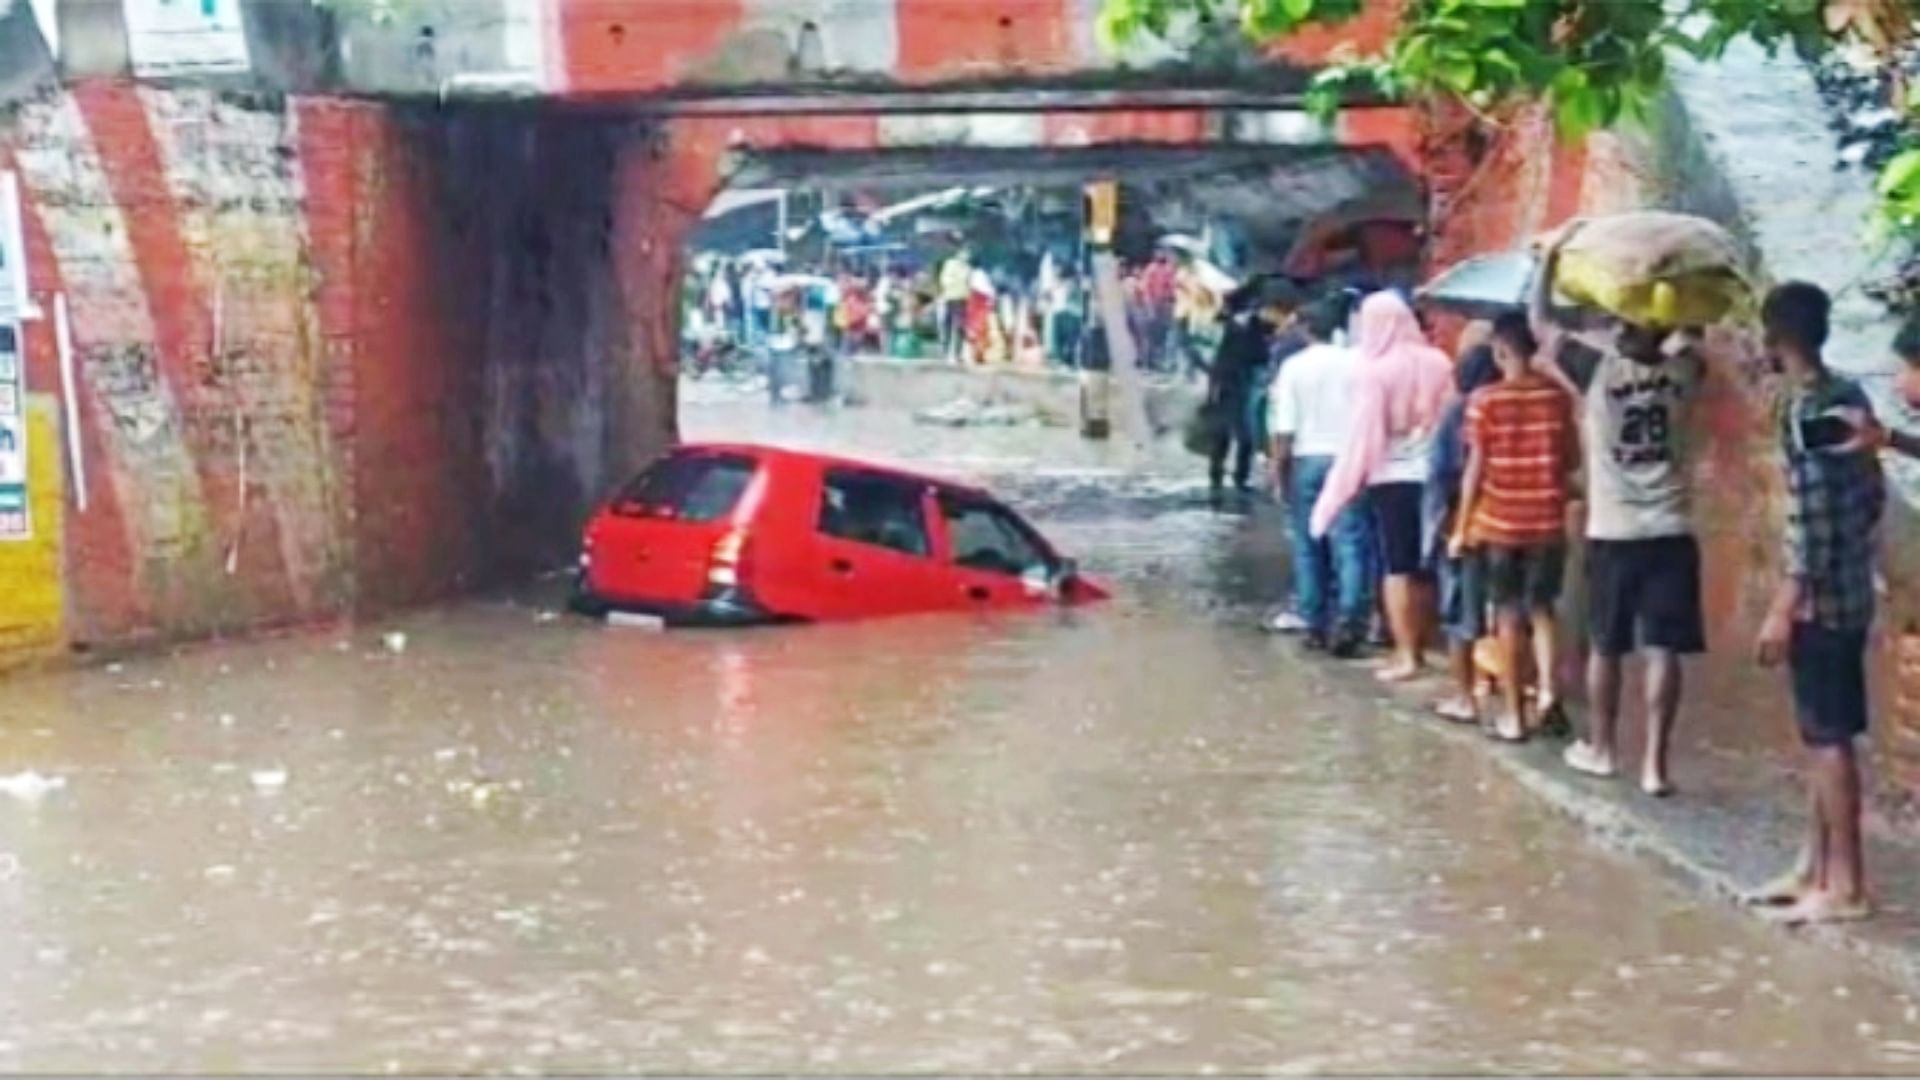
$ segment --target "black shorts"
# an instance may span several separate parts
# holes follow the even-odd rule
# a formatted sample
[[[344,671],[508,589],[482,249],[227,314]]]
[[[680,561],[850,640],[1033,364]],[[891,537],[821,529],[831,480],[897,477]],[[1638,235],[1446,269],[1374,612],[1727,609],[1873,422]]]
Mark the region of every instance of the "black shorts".
[[[1792,628],[1787,656],[1797,721],[1803,743],[1810,747],[1848,746],[1868,729],[1868,697],[1865,663],[1868,636],[1866,630],[1836,630],[1810,623],[1796,623]]]
[[[1626,541],[1589,540],[1587,556],[1590,649],[1603,656],[1620,657],[1642,647],[1692,655],[1706,651],[1701,594],[1700,552],[1697,542],[1690,535]]]
[[[1382,555],[1385,574],[1396,576],[1419,574],[1422,569],[1421,548],[1423,485],[1415,482],[1389,482],[1368,487],[1368,501],[1371,506]]]
[[[1487,546],[1481,554],[1485,567],[1487,598],[1497,608],[1551,609],[1557,604],[1563,585],[1567,548],[1562,542],[1522,547]]]

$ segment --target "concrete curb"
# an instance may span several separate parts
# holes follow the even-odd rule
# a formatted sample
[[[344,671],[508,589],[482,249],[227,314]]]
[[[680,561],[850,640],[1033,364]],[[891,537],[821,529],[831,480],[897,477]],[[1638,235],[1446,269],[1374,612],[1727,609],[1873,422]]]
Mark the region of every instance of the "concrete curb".
[[[1685,791],[1656,804],[1637,793],[1629,780],[1604,781],[1573,775],[1559,762],[1559,740],[1536,740],[1519,748],[1494,743],[1474,729],[1441,721],[1410,699],[1417,689],[1396,692],[1380,688],[1360,670],[1330,669],[1330,677],[1378,706],[1394,721],[1415,726],[1455,745],[1472,746],[1549,807],[1577,823],[1609,850],[1650,862],[1679,885],[1726,903],[1730,908],[1776,931],[1854,955],[1883,977],[1920,990],[1920,924],[1906,907],[1886,904],[1888,896],[1915,896],[1894,883],[1920,879],[1920,850],[1881,829],[1869,827],[1870,867],[1882,911],[1876,919],[1862,923],[1787,928],[1765,921],[1738,903],[1748,877],[1733,870],[1726,852],[1715,850],[1715,837],[1722,829],[1709,821],[1711,794],[1695,799]],[[1798,800],[1776,799],[1777,815],[1757,824],[1754,850],[1772,861],[1775,870],[1790,864],[1800,842],[1797,828],[1780,829],[1780,822],[1800,822]]]

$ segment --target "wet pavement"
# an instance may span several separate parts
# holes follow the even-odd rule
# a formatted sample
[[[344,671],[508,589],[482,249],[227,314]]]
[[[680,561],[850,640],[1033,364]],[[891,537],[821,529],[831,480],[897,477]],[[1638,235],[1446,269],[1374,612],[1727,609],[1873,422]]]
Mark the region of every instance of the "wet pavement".
[[[688,406],[689,435],[744,435],[917,460],[996,484],[1120,591],[1115,603],[1079,613],[931,618],[749,633],[646,634],[557,617],[550,588],[462,603],[349,631],[292,636],[9,682],[0,774],[38,773],[65,786],[0,792],[0,904],[5,906],[0,1068],[33,1070],[1360,1071],[1912,1072],[1920,1068],[1920,1004],[1855,958],[1767,928],[1603,845],[1530,792],[1485,748],[1389,717],[1346,670],[1312,665],[1248,628],[1246,598],[1271,592],[1272,531],[1204,512],[1188,461],[1082,443],[1057,429],[917,430],[900,418],[711,403]]]

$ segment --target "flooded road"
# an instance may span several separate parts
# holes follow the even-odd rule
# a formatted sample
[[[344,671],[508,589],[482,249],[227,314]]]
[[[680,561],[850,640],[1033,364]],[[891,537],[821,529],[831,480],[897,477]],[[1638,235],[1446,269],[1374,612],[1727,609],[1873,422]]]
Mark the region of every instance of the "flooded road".
[[[998,485],[1121,594],[1100,610],[1000,618],[934,618],[749,633],[644,634],[554,617],[550,590],[479,600],[353,630],[220,647],[7,684],[0,773],[35,772],[65,786],[0,796],[0,1068],[12,1070],[1395,1071],[1911,1072],[1920,1068],[1920,1007],[1846,958],[1772,931],[1601,849],[1506,778],[1483,754],[1356,705],[1346,679],[1247,629],[1243,599],[1277,554],[1268,532],[1205,513],[1186,461],[1137,461],[1054,430],[926,431],[893,417],[850,415],[829,428],[813,413],[719,404],[689,408],[689,435],[739,434],[933,460]]]

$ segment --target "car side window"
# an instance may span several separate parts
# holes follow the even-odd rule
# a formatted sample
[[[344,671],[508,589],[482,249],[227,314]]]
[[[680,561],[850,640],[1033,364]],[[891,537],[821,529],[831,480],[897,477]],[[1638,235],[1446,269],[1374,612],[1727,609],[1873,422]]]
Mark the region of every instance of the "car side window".
[[[817,528],[822,535],[883,548],[918,557],[929,557],[931,548],[922,502],[923,486],[897,478],[851,470],[829,470],[825,473]]]
[[[945,493],[940,500],[955,564],[971,569],[1017,576],[1050,569],[1048,556],[1023,524],[1009,511],[990,502]]]

